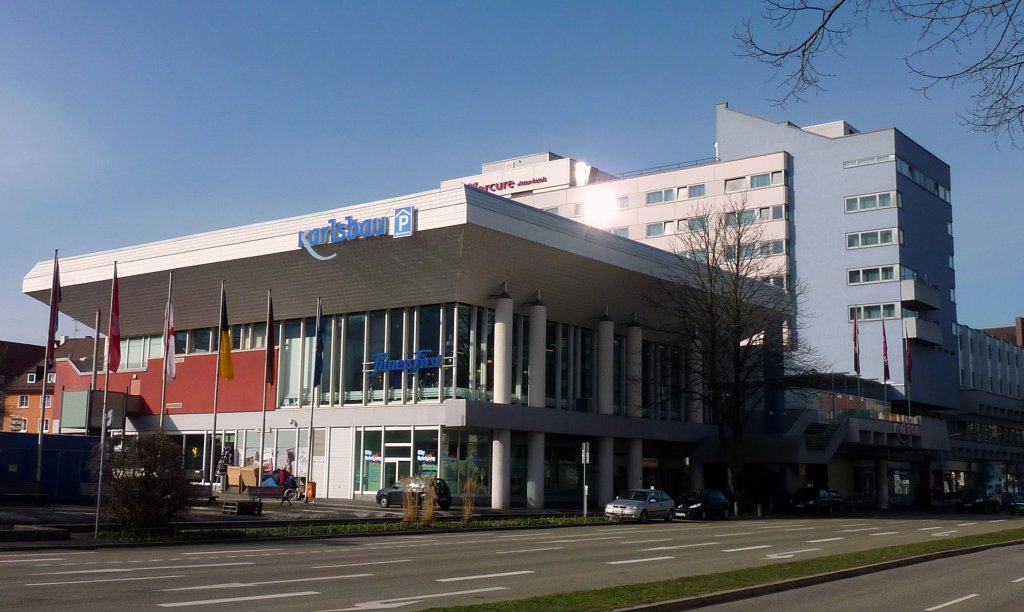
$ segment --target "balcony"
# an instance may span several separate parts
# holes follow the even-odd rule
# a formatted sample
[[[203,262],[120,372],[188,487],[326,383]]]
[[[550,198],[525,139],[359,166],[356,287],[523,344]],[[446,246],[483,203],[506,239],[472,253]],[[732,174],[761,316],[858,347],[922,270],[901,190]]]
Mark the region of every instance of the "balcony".
[[[940,324],[914,317],[904,319],[907,332],[907,337],[912,340],[916,340],[935,345],[942,345],[942,334]]]
[[[919,311],[926,310],[935,310],[941,308],[941,297],[939,289],[935,286],[920,279],[906,279],[901,281],[901,299],[903,308]]]

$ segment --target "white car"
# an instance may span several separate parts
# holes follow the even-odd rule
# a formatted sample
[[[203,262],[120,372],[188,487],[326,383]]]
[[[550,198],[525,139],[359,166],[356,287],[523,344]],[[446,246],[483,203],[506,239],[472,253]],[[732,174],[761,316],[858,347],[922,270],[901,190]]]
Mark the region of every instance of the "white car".
[[[639,523],[645,522],[649,518],[662,517],[666,522],[674,520],[675,512],[673,499],[663,491],[652,489],[630,489],[621,493],[613,500],[606,505],[605,510],[606,517],[619,520],[632,519]]]

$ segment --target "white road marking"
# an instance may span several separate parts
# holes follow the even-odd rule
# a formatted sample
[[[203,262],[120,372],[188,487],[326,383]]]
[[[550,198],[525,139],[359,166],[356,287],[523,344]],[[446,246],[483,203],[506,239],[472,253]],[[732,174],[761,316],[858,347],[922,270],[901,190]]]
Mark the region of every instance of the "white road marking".
[[[819,548],[812,548],[806,549],[769,554],[764,557],[766,559],[788,559],[793,557],[794,555],[808,552],[812,552],[822,550]]]
[[[893,535],[901,533],[899,532],[894,531],[891,531],[887,532],[879,532],[867,534],[870,536],[874,536]]]
[[[291,583],[356,578],[370,577],[374,574],[362,573],[358,574],[309,577],[293,579],[279,579],[267,581],[242,583],[243,582],[235,582],[204,585],[199,585],[162,589],[159,591],[182,591],[230,588],[243,588],[253,586],[269,585]]]
[[[786,529],[784,530],[788,532],[791,531],[797,531],[812,530],[817,529],[814,527],[800,527],[796,528],[792,528]]]
[[[65,559],[61,557],[55,557],[51,558],[44,558],[22,559],[0,560],[0,563],[31,563],[47,561],[47,562],[54,561],[64,561]]]
[[[741,532],[739,533],[733,533],[715,534],[711,537],[732,537],[739,536],[754,535],[754,532]]]
[[[211,551],[183,552],[180,554],[185,555],[196,555],[217,554],[240,553],[251,553],[262,552],[277,551],[284,550],[281,548],[268,548],[266,549],[253,549],[233,550]]]
[[[411,559],[401,559],[399,560],[392,560],[369,562],[364,562],[340,564],[325,565],[315,566],[311,566],[311,569],[321,569],[345,567],[350,567],[372,565],[376,565],[398,563],[411,562]]]
[[[267,595],[237,597],[233,598],[224,598],[209,600],[200,600],[196,601],[156,604],[161,607],[179,607],[229,603],[247,601],[256,601],[258,600],[317,595],[321,593],[313,591],[301,591],[303,592],[283,593],[279,593]]]
[[[391,599],[363,602],[357,603],[354,607],[337,609],[323,612],[354,612],[366,610],[397,608],[402,606],[414,604],[429,598],[441,598],[455,596],[497,591],[502,590],[507,590],[509,587],[489,587],[478,589],[434,594],[422,595]]]
[[[867,525],[867,523],[855,523],[853,524],[848,524],[840,525],[840,527],[848,528],[851,527],[858,527]]]
[[[659,539],[642,540],[636,541],[621,542],[618,544],[625,545],[632,545],[648,543],[660,542],[671,541],[673,538],[663,538]]]
[[[1010,581],[1013,583],[1015,583],[1024,582],[1024,577]]]
[[[46,557],[53,556],[53,552],[38,552],[36,553],[12,553],[0,555],[0,559],[5,559],[13,557],[21,558],[26,557],[37,557],[44,556]],[[59,555],[64,556],[90,554],[98,554],[94,551],[69,552],[63,551]]]
[[[187,565],[177,566],[120,568],[92,569],[41,573],[35,575],[60,575],[75,574],[98,573],[119,573],[137,571],[170,570],[173,569],[188,569],[212,567],[220,567],[246,565],[253,565],[253,562],[231,562],[231,563]]]
[[[934,526],[930,527],[918,528],[919,531],[933,530],[942,529],[942,527],[940,526]]]
[[[758,545],[756,546],[752,546],[739,548],[727,549],[722,550],[722,552],[728,552],[728,553],[745,551],[752,550],[767,548],[771,548],[771,545]]]
[[[656,557],[640,559],[626,560],[620,561],[606,562],[606,564],[613,565],[638,563],[659,561],[672,559],[675,557],[667,556],[663,556],[661,557]]]
[[[838,533],[849,533],[869,531],[876,530],[879,528],[877,527],[862,527],[864,528],[848,529],[839,530]]]
[[[948,536],[957,532],[957,530],[950,530],[948,531],[940,532],[936,532],[931,534],[933,537],[937,537]]]
[[[522,571],[517,571],[489,574],[465,576],[437,579],[434,581],[441,582],[452,582],[470,580],[493,578],[531,574],[535,573],[534,571],[526,570]]]
[[[845,538],[841,537],[835,537],[831,538],[827,538],[805,541],[808,543],[818,543],[834,541],[842,540]]]
[[[85,580],[75,581],[47,582],[41,583],[27,583],[23,586],[45,586],[72,585],[94,583],[119,582],[126,581],[136,581],[145,580],[181,578],[185,575],[164,575],[162,576],[136,577]]]
[[[530,549],[525,549],[502,551],[497,551],[493,554],[499,555],[504,554],[512,554],[525,553],[546,551],[555,550],[560,550],[565,547],[550,547]]]
[[[961,523],[956,526],[969,526],[977,524],[976,522],[968,522],[966,523]]]
[[[587,537],[571,539],[551,540],[539,541],[540,544],[557,544],[564,543],[587,542],[600,540],[621,539],[625,536],[604,536],[606,537],[586,538]]]
[[[1007,520],[1005,519],[993,519],[987,522],[993,523],[997,523],[1004,522]]]
[[[689,544],[670,546],[664,546],[641,549],[637,552],[657,551],[664,550],[671,550],[716,545],[720,544],[721,542],[714,541],[716,542],[709,542]]]
[[[973,598],[978,596],[980,594],[972,594],[967,596],[966,596],[953,600],[925,609],[925,612],[932,612]]]
[[[787,527],[790,525],[773,525],[771,526],[765,526],[757,527],[757,529],[765,530],[774,529],[782,529]]]

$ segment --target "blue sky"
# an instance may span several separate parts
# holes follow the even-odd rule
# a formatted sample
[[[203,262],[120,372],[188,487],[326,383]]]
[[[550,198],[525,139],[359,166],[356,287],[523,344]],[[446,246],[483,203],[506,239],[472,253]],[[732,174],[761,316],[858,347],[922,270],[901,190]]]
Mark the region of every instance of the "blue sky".
[[[713,156],[715,103],[724,100],[737,110],[804,126],[844,118],[862,131],[895,126],[951,165],[959,320],[978,328],[1010,325],[1024,302],[1024,270],[1015,255],[1024,226],[1014,182],[1024,154],[964,128],[956,115],[968,105],[970,89],[938,89],[925,98],[899,58],[911,52],[917,33],[882,21],[857,35],[842,56],[823,63],[827,90],[781,110],[770,101],[780,95],[769,69],[739,55],[732,31],[760,10],[759,2],[314,2],[61,2],[19,0],[0,3],[0,315],[0,339],[41,344],[46,340],[46,306],[21,294],[22,279],[35,262],[51,258],[54,248],[69,256],[333,208],[437,187],[441,180],[478,173],[481,163],[546,150],[582,159],[615,173]],[[62,318],[60,334],[89,335],[88,325]]]

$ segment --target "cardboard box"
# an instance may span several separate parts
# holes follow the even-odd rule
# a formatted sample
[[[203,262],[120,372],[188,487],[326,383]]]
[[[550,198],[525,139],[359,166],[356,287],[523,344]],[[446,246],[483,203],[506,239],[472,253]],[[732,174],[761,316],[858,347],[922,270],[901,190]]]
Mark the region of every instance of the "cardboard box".
[[[259,466],[253,465],[241,467],[237,466],[228,466],[228,487],[236,487],[239,493],[243,492],[245,488],[257,485],[258,469]]]

